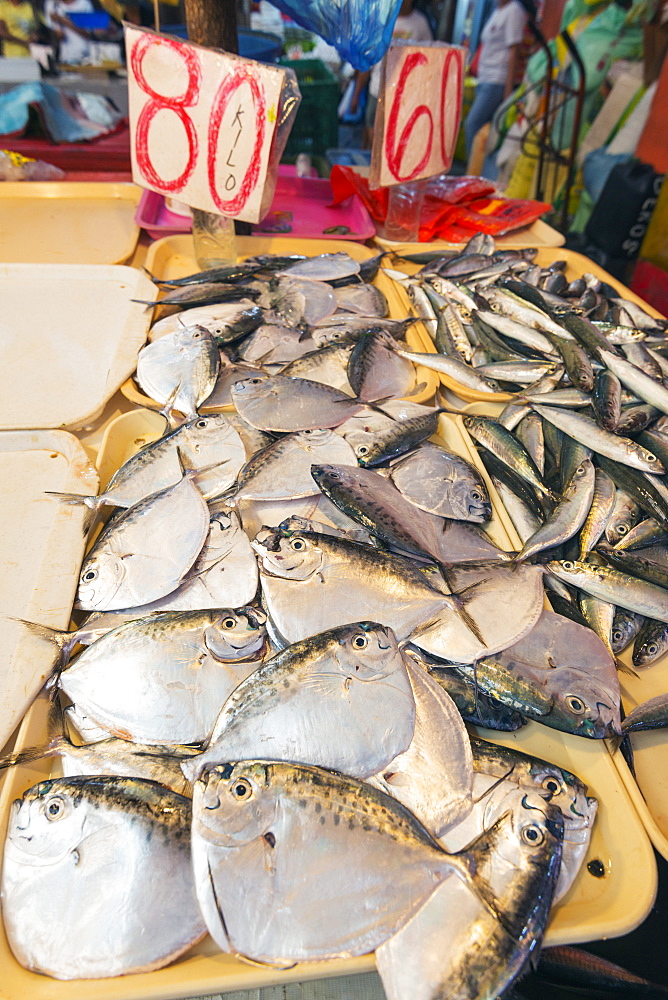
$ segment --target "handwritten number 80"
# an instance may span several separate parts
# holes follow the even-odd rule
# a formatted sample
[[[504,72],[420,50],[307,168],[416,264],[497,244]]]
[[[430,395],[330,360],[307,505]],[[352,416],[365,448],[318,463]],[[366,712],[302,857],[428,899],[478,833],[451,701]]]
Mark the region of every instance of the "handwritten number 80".
[[[173,40],[144,35],[133,47],[131,53],[131,68],[138,86],[149,98],[138,117],[136,128],[136,158],[139,169],[150,185],[172,193],[177,193],[183,190],[196,168],[199,156],[199,144],[197,130],[187,109],[198,104],[202,81],[201,65],[196,51]],[[241,211],[258,180],[260,170],[266,118],[266,105],[262,88],[248,67],[241,65],[224,77],[214,97],[208,123],[207,175],[211,197],[221,214],[234,215]],[[225,113],[233,96],[244,83],[250,88],[256,121],[251,125],[255,139],[250,161],[235,195],[230,198],[222,198],[218,190],[218,141]],[[175,178],[168,181],[158,174],[151,159],[148,142],[149,130],[154,118],[160,110],[169,110],[175,113],[184,127],[188,145],[188,155],[185,169]],[[143,62],[149,48],[154,51],[157,45],[176,53],[184,60],[188,76],[185,94],[175,97],[159,94],[148,82],[143,71]]]
[[[406,58],[402,67],[388,118],[386,133],[386,157],[389,170],[398,182],[410,181],[419,175],[428,164],[432,154],[434,135],[434,121],[432,111],[426,104],[420,104],[414,109],[400,133],[397,137],[399,113],[404,103],[404,94],[411,74],[419,67],[428,62],[424,53],[411,53]],[[444,168],[450,165],[458,132],[461,108],[462,63],[456,50],[449,50],[446,54],[442,71],[439,116],[439,130],[440,152]],[[402,162],[416,125],[421,118],[426,118],[429,130],[423,156],[412,170],[402,174]],[[447,136],[445,109],[452,99],[458,111],[453,117]],[[451,66],[454,60],[454,73],[451,74]]]

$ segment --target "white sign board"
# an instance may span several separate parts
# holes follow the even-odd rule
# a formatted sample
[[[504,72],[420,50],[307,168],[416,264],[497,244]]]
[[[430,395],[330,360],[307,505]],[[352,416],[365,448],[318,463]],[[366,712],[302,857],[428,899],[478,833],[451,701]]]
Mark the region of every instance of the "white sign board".
[[[374,132],[370,180],[372,187],[387,186],[433,176],[447,171],[452,164],[461,116],[464,74],[464,49],[439,43],[421,45],[393,43],[384,58],[384,78]]]
[[[285,70],[130,26],[125,24],[133,179],[137,184],[203,210],[251,222],[259,222],[264,197],[271,148],[276,126]]]

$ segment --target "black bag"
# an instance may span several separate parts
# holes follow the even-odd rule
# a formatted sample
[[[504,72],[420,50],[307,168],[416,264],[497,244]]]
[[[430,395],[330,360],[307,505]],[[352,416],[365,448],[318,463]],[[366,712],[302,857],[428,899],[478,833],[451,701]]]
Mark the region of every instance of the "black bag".
[[[613,168],[593,210],[585,230],[587,237],[599,248],[614,257],[636,258],[657,201],[664,175],[657,174],[652,167],[636,159],[629,159]]]

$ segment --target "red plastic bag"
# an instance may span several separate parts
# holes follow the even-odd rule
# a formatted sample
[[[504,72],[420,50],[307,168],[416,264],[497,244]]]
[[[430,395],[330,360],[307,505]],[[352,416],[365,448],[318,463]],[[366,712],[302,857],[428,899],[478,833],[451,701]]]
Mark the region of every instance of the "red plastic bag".
[[[372,191],[369,187],[368,179],[362,176],[348,167],[338,164],[333,166],[330,175],[330,183],[333,194],[332,205],[340,204],[353,194],[358,194],[364,203],[372,218],[378,222],[384,221],[387,215],[388,199],[387,189],[380,188]]]
[[[496,198],[494,199],[480,199],[465,206],[457,206],[456,224],[472,230],[494,235],[501,235],[532,224],[545,212],[551,208],[550,204],[529,200]]]

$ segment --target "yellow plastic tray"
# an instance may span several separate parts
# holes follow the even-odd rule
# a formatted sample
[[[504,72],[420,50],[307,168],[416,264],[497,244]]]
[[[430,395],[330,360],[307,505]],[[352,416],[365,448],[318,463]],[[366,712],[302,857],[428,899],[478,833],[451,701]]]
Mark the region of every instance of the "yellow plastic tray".
[[[74,182],[5,182],[0,185],[0,262],[29,263],[98,264],[124,263],[134,252],[139,233],[134,217],[142,191],[136,185],[128,183]]]
[[[632,739],[637,781],[632,775],[621,753],[610,743],[609,748],[615,766],[652,842],[659,853],[668,860],[668,733],[664,730],[633,734]],[[639,676],[619,674],[622,701],[626,715],[638,705],[668,691],[668,654],[649,667],[633,668]],[[502,404],[475,402],[464,407],[464,412],[495,417],[501,412]],[[496,507],[516,548],[521,548],[521,542],[495,490],[495,509]],[[620,660],[632,667],[632,645],[620,655]],[[489,477],[483,472],[489,487]]]
[[[568,249],[543,246],[539,246],[535,261],[539,265],[545,267],[558,260],[565,260],[567,264],[565,274],[571,281],[585,273],[590,273],[617,289],[621,296],[642,306],[651,316],[660,317],[660,313],[612,276],[586,257]],[[503,403],[511,401],[515,394],[503,392],[497,393],[485,393],[465,387],[448,375],[440,374],[440,379],[444,386],[466,403],[479,401]],[[392,257],[387,265],[391,268],[412,275],[419,270],[421,266]],[[433,249],[454,249],[450,244],[405,244],[405,252],[422,252]],[[415,324],[420,328],[422,335],[432,340],[424,324]],[[524,248],[529,245],[526,241],[519,248]]]
[[[599,880],[588,873],[586,863],[570,892],[553,912],[545,939],[548,945],[574,943],[625,934],[641,923],[651,908],[656,890],[656,868],[651,845],[620,777],[604,745],[555,732],[532,722],[516,734],[495,734],[480,730],[482,737],[515,746],[569,768],[582,777],[600,804],[587,861],[596,857],[605,863],[606,877]],[[219,952],[209,937],[175,964],[153,973],[98,981],[59,982],[25,971],[13,958],[0,928],[0,966],[3,970],[2,1000],[83,1000],[185,997],[368,972],[374,968],[373,955],[342,961],[300,965],[286,971],[250,966]],[[143,409],[120,415],[108,426],[97,461],[102,488],[112,471],[131,454],[161,433],[164,422],[158,414]],[[0,798],[0,838],[4,839],[9,807],[12,800],[37,781],[59,773],[57,761],[46,760],[16,768],[8,776]],[[438,439],[480,467],[480,462],[460,417],[441,416]],[[47,708],[45,699],[39,698],[25,716],[16,742],[19,747],[37,744],[45,739]],[[489,534],[498,544],[509,547],[518,543],[493,487],[488,481],[494,512]]]
[[[503,236],[495,237],[495,244],[502,249],[512,249],[523,248],[527,246],[548,247],[562,247],[566,239],[561,233],[539,218],[532,225],[507,234]],[[451,250],[460,249],[464,244],[436,240],[427,242],[407,243],[394,242],[376,235],[374,240],[381,248],[413,253],[437,250]]]
[[[314,256],[324,253],[347,252],[354,260],[365,260],[374,256],[375,251],[359,243],[329,240],[249,237],[237,237],[237,252],[240,259],[257,254],[302,254]],[[151,245],[146,260],[146,269],[157,278],[172,279],[192,273],[198,269],[191,235],[167,237]],[[401,319],[411,314],[410,305],[403,289],[380,271],[374,283],[386,296],[389,306],[389,315],[395,319]],[[408,329],[406,338],[412,351],[419,352],[435,352],[434,345],[422,325],[415,324]],[[438,375],[420,366],[417,375],[417,383],[425,383],[424,390],[409,398],[414,402],[420,403],[433,398],[438,382]],[[121,387],[124,395],[134,403],[159,410],[161,405],[143,395],[132,378]],[[203,413],[230,410],[230,406],[209,407],[205,405],[200,408]]]

